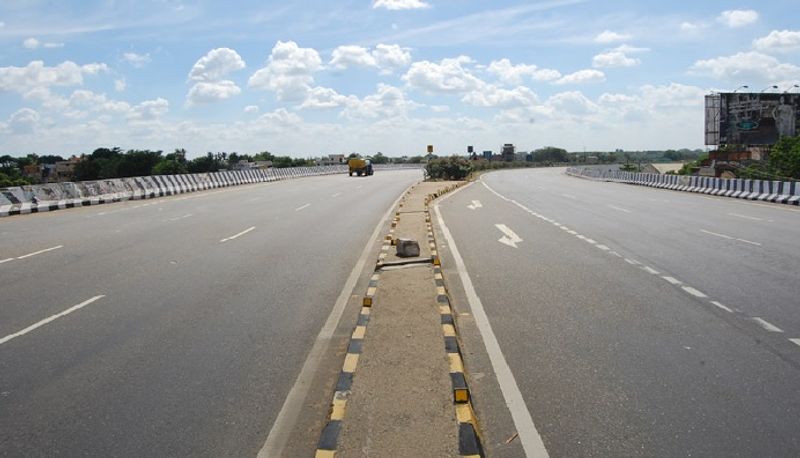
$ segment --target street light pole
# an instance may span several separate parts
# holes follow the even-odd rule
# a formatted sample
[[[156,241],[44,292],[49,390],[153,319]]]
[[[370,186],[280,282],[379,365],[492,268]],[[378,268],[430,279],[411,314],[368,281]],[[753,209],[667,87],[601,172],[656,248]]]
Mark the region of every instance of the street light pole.
[[[750,87],[747,85],[742,85],[733,91],[733,93],[735,93],[741,89],[747,89]]]
[[[763,93],[768,90],[773,89],[779,89],[777,85],[771,85],[773,86],[769,86],[760,91],[760,93]]]

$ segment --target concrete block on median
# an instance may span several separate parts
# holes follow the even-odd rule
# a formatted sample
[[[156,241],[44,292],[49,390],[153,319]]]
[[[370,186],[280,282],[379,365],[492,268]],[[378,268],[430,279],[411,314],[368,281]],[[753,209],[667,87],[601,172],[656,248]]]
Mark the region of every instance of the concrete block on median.
[[[416,240],[399,238],[396,241],[396,253],[398,257],[418,257],[420,254],[420,248],[418,243]]]

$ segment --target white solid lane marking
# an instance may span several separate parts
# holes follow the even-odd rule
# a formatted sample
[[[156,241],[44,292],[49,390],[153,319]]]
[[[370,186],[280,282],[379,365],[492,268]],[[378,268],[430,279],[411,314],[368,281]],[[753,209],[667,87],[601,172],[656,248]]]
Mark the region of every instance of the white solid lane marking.
[[[597,244],[596,247],[596,248],[600,249],[604,251],[610,251],[610,248],[606,246],[601,244]]]
[[[643,266],[642,269],[647,272],[654,275],[658,275],[660,272],[648,266]]]
[[[800,338],[790,338],[789,340],[793,343],[799,346],[800,346]]]
[[[514,248],[518,248],[517,243],[524,241],[515,232],[503,224],[495,224],[496,227],[505,235],[497,241],[506,245]]]
[[[682,283],[681,281],[674,278],[675,277],[667,276],[662,276],[662,278],[673,285],[679,286],[683,284]]]
[[[683,286],[682,289],[688,293],[696,297],[701,298],[707,298],[708,296],[700,291],[692,287],[688,286]]]
[[[735,240],[745,243],[750,244],[756,246],[762,246],[762,244],[758,242],[755,242],[744,239],[738,238]]]
[[[438,223],[449,246],[453,257],[477,326],[479,330],[506,403],[512,416],[515,425],[524,451],[528,458],[545,458],[549,456],[540,435],[533,422],[530,412],[520,391],[513,374],[503,354],[480,299],[475,291],[463,260],[451,234],[443,219],[439,210],[439,204],[448,198],[467,188],[467,186],[448,195],[434,205],[434,210]]]
[[[480,180],[481,184],[488,190],[503,200],[508,202],[510,199],[498,193],[482,180]]]
[[[635,260],[629,259],[630,258],[625,258],[625,261],[630,264],[633,265],[640,265],[641,263]]]
[[[263,446],[256,457],[261,458],[283,457],[288,442],[289,436],[294,429],[312,383],[313,378],[319,365],[323,359],[349,299],[354,290],[359,277],[371,255],[373,243],[366,243],[361,255],[346,281],[325,323],[317,336],[297,378],[283,404]],[[412,186],[408,187],[388,209],[379,221],[368,240],[373,241],[377,240],[384,223],[392,213],[402,197]],[[461,189],[468,188],[470,184]]]
[[[763,319],[759,317],[753,317],[752,319],[761,326],[761,327],[770,332],[781,333],[785,332],[784,331],[776,326]]]
[[[335,198],[343,194],[340,192],[338,192],[333,194],[332,193],[331,197]]]
[[[588,238],[583,239],[588,243],[592,244],[594,245],[598,243],[595,240]]]
[[[295,209],[296,213],[297,212],[301,211],[311,206],[311,204],[309,203],[304,205],[303,205]]]
[[[16,258],[9,258],[1,260],[0,259],[0,264],[2,264],[8,262],[9,262],[15,259]]]
[[[733,313],[733,310],[728,307],[717,301],[711,301],[712,304],[721,309],[729,313]]]
[[[257,227],[253,226],[241,232],[230,237],[224,238],[220,240],[220,243],[224,243],[228,241],[233,240],[252,231]]]
[[[608,205],[609,208],[622,212],[627,213],[632,213],[632,211],[630,210],[619,207],[612,205]]]
[[[701,228],[700,232],[710,235],[715,236],[729,240],[734,240],[735,238],[731,236],[710,231]]]
[[[568,234],[574,235],[576,236],[579,234],[574,230],[567,230]]]
[[[38,328],[59,318],[69,314],[86,306],[106,296],[104,295],[98,295],[81,303],[69,308],[64,311],[44,319],[18,332],[11,334],[0,339],[0,344],[3,344],[15,338],[28,333]]]
[[[623,256],[617,252],[615,251],[610,251],[609,254],[610,254],[617,257],[622,258]]]
[[[63,245],[59,245],[57,246],[41,250],[21,256],[15,258],[20,260],[41,254],[47,252],[63,248]]]

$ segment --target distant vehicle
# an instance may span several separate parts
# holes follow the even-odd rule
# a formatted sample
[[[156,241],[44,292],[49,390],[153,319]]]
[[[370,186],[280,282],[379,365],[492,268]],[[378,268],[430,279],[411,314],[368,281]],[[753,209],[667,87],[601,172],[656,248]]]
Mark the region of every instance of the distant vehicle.
[[[373,175],[373,167],[370,160],[359,158],[352,158],[348,160],[349,172],[349,176],[352,176],[355,172],[357,176],[368,176]]]

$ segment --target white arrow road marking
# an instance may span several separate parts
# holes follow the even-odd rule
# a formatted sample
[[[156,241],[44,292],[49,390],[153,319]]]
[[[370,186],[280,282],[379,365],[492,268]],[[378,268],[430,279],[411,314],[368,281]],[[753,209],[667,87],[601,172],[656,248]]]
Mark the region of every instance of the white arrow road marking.
[[[495,226],[502,232],[504,233],[504,236],[498,239],[499,242],[514,248],[518,248],[517,243],[524,241],[514,232],[504,224],[496,224]]]
[[[480,201],[478,200],[472,200],[472,201],[471,205],[468,205],[467,208],[474,210],[478,208],[482,208],[482,205]]]

